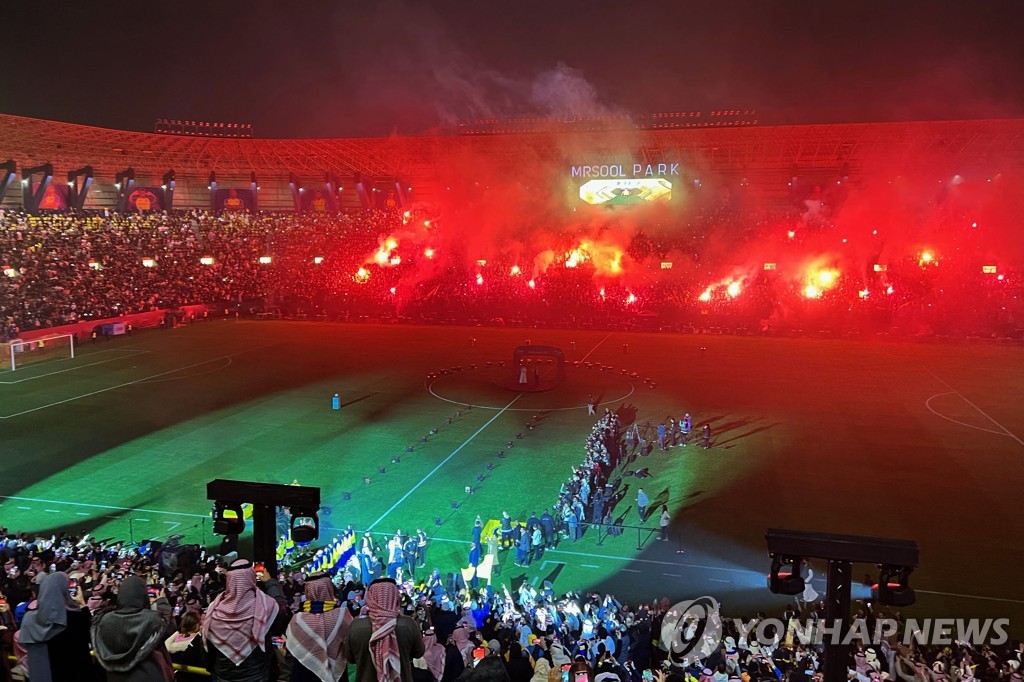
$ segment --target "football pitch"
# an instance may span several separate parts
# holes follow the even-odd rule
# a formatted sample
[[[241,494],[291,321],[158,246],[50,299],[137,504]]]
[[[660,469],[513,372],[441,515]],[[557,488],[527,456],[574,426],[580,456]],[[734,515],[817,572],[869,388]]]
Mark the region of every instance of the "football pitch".
[[[78,356],[0,374],[0,523],[13,531],[90,530],[94,536],[139,540],[183,533],[186,541],[216,545],[204,485],[215,478],[310,485],[322,488],[321,539],[345,527],[385,534],[422,528],[431,536],[426,565],[448,572],[466,566],[473,521],[497,519],[504,509],[521,521],[554,505],[561,484],[582,460],[584,441],[593,423],[585,407],[589,395],[630,422],[655,423],[690,412],[696,426],[711,425],[713,448],[679,447],[629,459],[613,475],[623,496],[613,514],[629,527],[617,538],[590,531],[577,543],[564,541],[527,569],[517,568],[504,552],[498,583],[553,581],[556,591],[601,589],[630,600],[714,595],[732,615],[779,608],[787,599],[767,593],[764,532],[770,527],[911,539],[921,546],[921,565],[910,580],[918,595],[917,616],[1008,617],[1017,636],[1024,630],[1024,589],[1016,578],[1023,562],[1024,348],[983,343],[936,343],[740,337],[592,331],[219,320],[80,346]],[[568,365],[566,379],[550,391],[522,393],[506,388],[513,349],[528,342],[563,348]],[[636,509],[637,486],[672,513],[671,542],[657,542],[657,513],[641,525]],[[824,593],[824,565],[815,565],[816,590]],[[333,394],[341,397],[342,409],[332,410]],[[875,568],[856,566],[857,577]]]

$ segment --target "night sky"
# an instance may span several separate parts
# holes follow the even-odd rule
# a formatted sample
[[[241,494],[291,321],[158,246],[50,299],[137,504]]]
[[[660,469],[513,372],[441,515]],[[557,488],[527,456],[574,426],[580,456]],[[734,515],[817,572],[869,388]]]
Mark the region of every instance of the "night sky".
[[[18,1],[6,3],[0,18],[7,60],[0,74],[0,112],[134,130],[151,130],[157,117],[253,123],[259,137],[356,136],[421,133],[465,119],[530,115],[641,113],[724,108],[757,109],[762,124],[1024,116],[1024,2],[971,0],[920,2],[794,2],[790,0],[622,2],[561,0],[502,2],[497,0],[237,2],[233,0],[126,2],[86,1],[51,3]]]

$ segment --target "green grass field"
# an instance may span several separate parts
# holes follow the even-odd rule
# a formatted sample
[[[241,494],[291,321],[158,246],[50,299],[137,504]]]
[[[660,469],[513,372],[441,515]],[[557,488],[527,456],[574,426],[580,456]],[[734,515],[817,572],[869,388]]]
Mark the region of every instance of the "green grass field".
[[[1024,588],[1014,579],[1024,557],[1020,495],[1024,478],[1024,349],[983,344],[952,345],[519,329],[355,325],[221,320],[80,347],[78,357],[0,374],[0,523],[13,530],[90,529],[98,537],[148,538],[183,532],[189,542],[213,543],[204,484],[216,477],[320,486],[326,508],[322,525],[386,533],[422,527],[433,536],[427,562],[448,571],[465,565],[473,519],[498,517],[504,508],[520,519],[555,502],[560,483],[582,458],[583,441],[592,424],[584,406],[589,393],[630,420],[657,422],[685,411],[712,425],[714,448],[657,451],[628,465],[653,474],[641,482],[653,500],[667,503],[673,515],[673,542],[656,542],[656,516],[647,522],[650,532],[628,531],[599,545],[593,532],[574,544],[564,543],[526,571],[504,558],[501,582],[553,579],[558,590],[598,587],[630,599],[714,594],[730,612],[777,607],[786,599],[767,593],[764,533],[769,526],[913,539],[920,543],[922,565],[912,576],[920,615],[1012,617],[1019,635],[1024,616]],[[485,363],[506,361],[524,340],[565,348],[568,360],[585,360],[614,368],[569,368],[567,382],[548,392],[520,394],[498,386],[505,370]],[[636,525],[636,477],[624,477],[625,498],[615,512]],[[428,382],[427,373],[457,366],[464,368]],[[333,393],[342,395],[343,410],[330,410]],[[524,428],[538,414],[537,429]]]

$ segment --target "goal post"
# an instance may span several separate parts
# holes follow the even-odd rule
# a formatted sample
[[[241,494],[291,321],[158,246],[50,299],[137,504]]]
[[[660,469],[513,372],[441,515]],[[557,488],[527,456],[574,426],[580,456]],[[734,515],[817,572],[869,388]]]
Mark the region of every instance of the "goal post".
[[[11,371],[22,369],[27,366],[53,360],[72,359],[75,355],[75,336],[71,334],[56,334],[29,340],[15,339],[8,343],[3,364]]]

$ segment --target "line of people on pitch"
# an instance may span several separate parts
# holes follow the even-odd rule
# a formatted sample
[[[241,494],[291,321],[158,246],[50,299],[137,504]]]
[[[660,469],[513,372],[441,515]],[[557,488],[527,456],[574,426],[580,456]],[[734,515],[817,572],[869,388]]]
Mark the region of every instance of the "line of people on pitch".
[[[608,476],[621,457],[621,421],[617,414],[606,408],[603,415],[596,422],[586,440],[584,461],[572,470],[572,474],[560,487],[558,501],[555,506],[555,516],[562,521],[557,529],[573,543],[581,538],[587,523],[596,525],[611,524],[613,520],[610,513],[615,501],[613,492],[608,488]]]
[[[642,427],[635,421],[626,432],[625,437],[627,449],[631,451],[638,446],[641,452],[647,452],[649,443],[652,437],[656,438],[657,447],[665,453],[669,448],[677,446],[685,447],[689,444],[693,429],[692,416],[686,412],[678,421],[670,417],[667,424],[663,421],[654,428],[649,420]],[[706,423],[701,426],[701,435],[700,446],[705,449],[711,448],[711,427]]]
[[[383,547],[378,547],[372,533],[368,531],[364,533],[356,556],[359,563],[362,583],[366,585],[376,578],[385,577],[400,581],[406,578],[415,578],[417,570],[425,566],[427,548],[429,537],[421,528],[417,528],[415,535],[404,536],[399,528]]]

